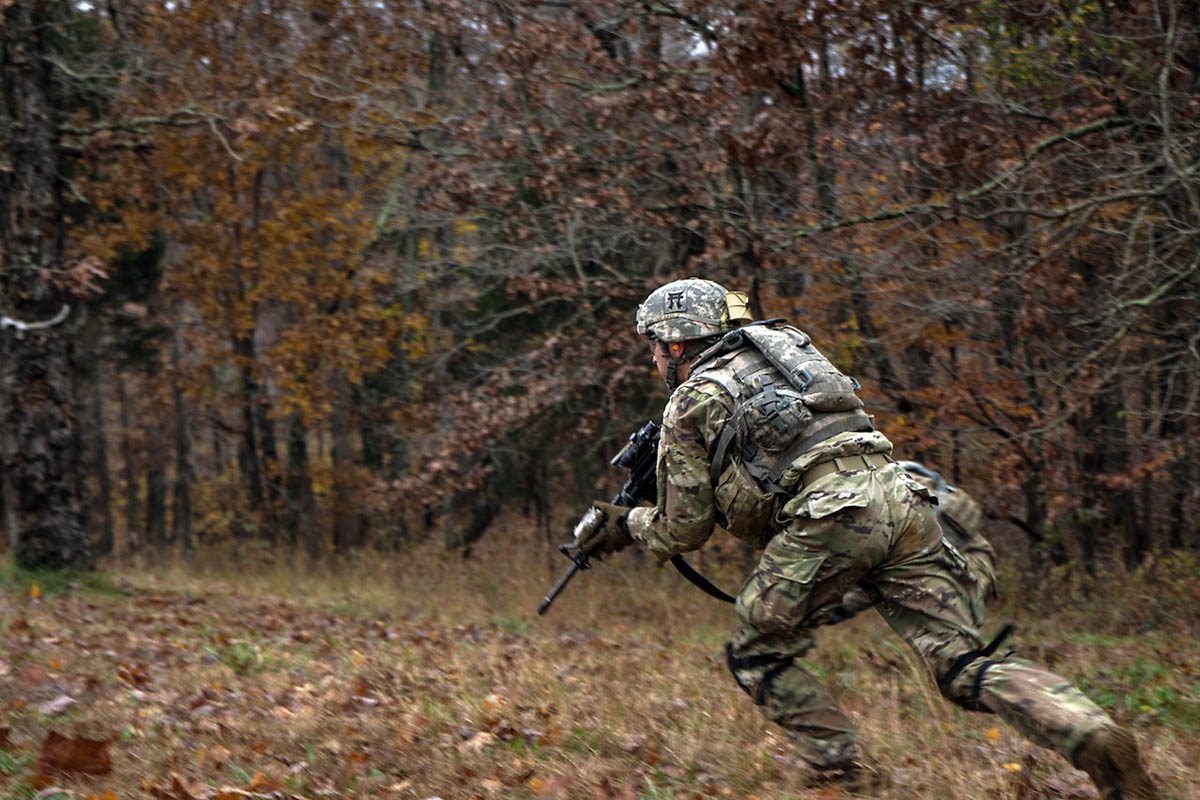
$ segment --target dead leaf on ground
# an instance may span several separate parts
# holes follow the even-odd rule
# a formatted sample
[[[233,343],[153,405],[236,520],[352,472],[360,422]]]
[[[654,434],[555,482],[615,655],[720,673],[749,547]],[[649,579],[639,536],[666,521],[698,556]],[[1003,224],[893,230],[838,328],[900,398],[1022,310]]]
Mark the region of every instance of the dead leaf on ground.
[[[7,751],[12,749],[12,744],[10,738],[11,728],[0,726],[0,750],[3,750]]]
[[[214,765],[222,765],[232,757],[232,752],[218,743],[208,748],[204,755],[204,759]]]
[[[495,735],[485,731],[478,731],[462,742],[459,746],[459,751],[478,753],[496,740]]]
[[[96,740],[80,737],[71,739],[51,731],[42,745],[38,759],[39,770],[43,773],[80,773],[94,775],[103,775],[112,772],[112,763],[107,748],[112,739]]]
[[[78,703],[72,696],[62,694],[52,700],[46,702],[39,706],[39,711],[46,716],[60,714]]]
[[[143,665],[137,664],[120,665],[117,670],[117,676],[122,680],[132,686],[139,688],[147,686],[150,682],[150,678]]]
[[[184,778],[172,772],[170,786],[167,788],[153,787],[148,790],[151,796],[157,800],[203,800],[205,794],[203,790],[192,785]]]

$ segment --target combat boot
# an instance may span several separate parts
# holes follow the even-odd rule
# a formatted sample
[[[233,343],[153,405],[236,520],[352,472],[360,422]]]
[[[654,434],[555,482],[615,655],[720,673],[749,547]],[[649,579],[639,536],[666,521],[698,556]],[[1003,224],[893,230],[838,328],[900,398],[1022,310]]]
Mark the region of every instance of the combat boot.
[[[1133,734],[1124,728],[1115,725],[1104,727],[1091,734],[1075,753],[1074,761],[1076,766],[1088,774],[1100,792],[1101,800],[1156,800],[1160,797],[1141,764],[1137,743]]]

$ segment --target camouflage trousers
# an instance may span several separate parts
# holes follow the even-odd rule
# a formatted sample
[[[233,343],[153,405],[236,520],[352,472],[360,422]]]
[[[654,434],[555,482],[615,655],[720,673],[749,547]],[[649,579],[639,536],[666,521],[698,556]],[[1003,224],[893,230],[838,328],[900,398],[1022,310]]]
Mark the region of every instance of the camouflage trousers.
[[[740,623],[728,648],[729,666],[740,686],[752,696],[767,717],[789,731],[805,758],[818,770],[843,766],[861,756],[855,727],[824,686],[803,666],[802,657],[814,644],[813,631],[831,615],[851,587],[858,583],[872,597],[885,620],[923,660],[947,698],[969,708],[994,712],[1032,741],[1070,757],[1094,730],[1113,723],[1105,713],[1066,680],[1012,654],[981,655],[984,644],[977,631],[984,612],[968,562],[944,539],[928,496],[893,463],[878,469],[836,474],[822,480],[820,489],[795,499],[782,509],[787,526],[770,541],[755,572],[749,577],[736,601]]]

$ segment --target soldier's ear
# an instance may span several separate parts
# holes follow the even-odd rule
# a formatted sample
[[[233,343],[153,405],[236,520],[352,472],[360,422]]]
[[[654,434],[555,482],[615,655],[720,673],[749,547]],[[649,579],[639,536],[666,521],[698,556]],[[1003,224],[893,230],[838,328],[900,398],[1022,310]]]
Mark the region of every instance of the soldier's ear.
[[[683,342],[672,342],[668,344],[669,355],[674,358],[681,358],[686,350],[686,344]]]

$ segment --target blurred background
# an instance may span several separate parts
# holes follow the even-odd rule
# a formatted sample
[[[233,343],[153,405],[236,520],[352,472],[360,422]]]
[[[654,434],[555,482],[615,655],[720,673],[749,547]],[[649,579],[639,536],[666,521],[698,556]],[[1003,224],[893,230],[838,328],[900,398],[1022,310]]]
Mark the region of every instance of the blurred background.
[[[3,541],[32,567],[147,562],[204,548],[339,560],[359,550],[402,550],[433,538],[465,553],[507,513],[554,544],[589,500],[610,495],[621,479],[607,461],[643,420],[660,417],[666,393],[632,327],[637,302],[661,282],[696,274],[749,293],[756,316],[785,316],[863,386],[863,396],[901,458],[921,460],[981,500],[1004,563],[1089,573],[1114,564],[1131,569],[1200,545],[1198,294],[1200,290],[1200,6],[1182,2],[691,2],[517,2],[273,0],[60,3],[4,1],[0,114],[0,386]]]

